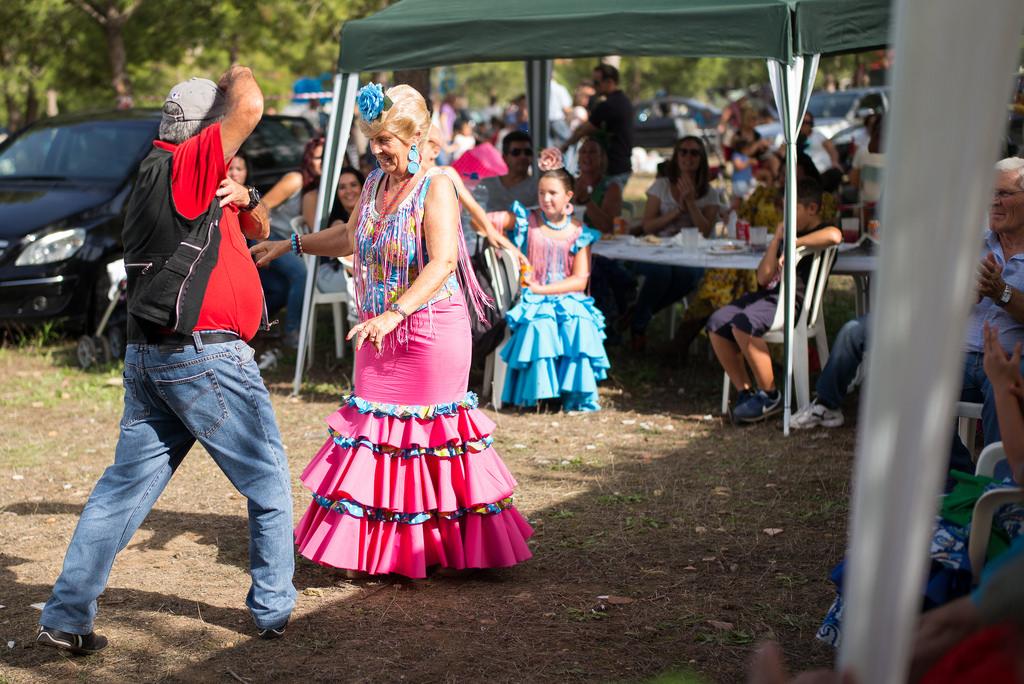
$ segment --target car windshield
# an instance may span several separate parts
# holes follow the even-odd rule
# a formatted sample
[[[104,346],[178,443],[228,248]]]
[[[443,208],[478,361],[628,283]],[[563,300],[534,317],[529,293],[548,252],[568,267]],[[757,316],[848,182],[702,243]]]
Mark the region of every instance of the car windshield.
[[[156,127],[154,122],[142,120],[121,120],[117,121],[95,121],[67,124],[44,125],[31,128],[13,140],[0,151],[0,180],[9,179],[120,181],[131,173],[154,138]]]
[[[844,92],[813,94],[808,102],[808,111],[815,119],[830,118],[844,118],[850,111],[858,97],[858,93]]]

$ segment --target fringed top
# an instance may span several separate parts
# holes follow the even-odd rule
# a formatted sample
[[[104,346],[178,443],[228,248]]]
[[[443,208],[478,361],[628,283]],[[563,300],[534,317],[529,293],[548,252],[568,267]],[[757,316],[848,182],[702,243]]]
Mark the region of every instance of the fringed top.
[[[427,194],[431,179],[441,174],[436,168],[428,171],[393,213],[381,216],[376,208],[376,196],[385,174],[377,168],[367,178],[355,239],[355,291],[360,320],[366,320],[383,313],[404,294],[428,261],[422,227]],[[482,291],[471,267],[460,223],[458,234],[458,267],[427,303],[417,310],[429,309],[433,303],[450,297],[462,289],[480,319],[484,320],[482,308],[491,304]],[[396,330],[398,342],[406,342],[408,333],[408,318]]]
[[[529,212],[521,203],[517,202],[512,205],[512,213],[515,218],[513,241],[520,250],[526,253],[533,271],[533,276],[537,283],[544,284],[561,281],[572,273],[572,261],[575,254],[581,249],[600,239],[600,233],[596,230],[573,223],[561,230],[566,234],[565,238],[552,238],[542,228],[542,218],[539,210]]]

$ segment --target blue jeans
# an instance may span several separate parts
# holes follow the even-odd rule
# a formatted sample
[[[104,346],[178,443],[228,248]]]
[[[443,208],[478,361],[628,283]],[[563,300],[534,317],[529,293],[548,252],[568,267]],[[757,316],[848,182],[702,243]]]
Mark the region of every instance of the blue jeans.
[[[272,262],[268,268],[273,273],[281,275],[287,280],[288,286],[286,304],[286,312],[283,331],[287,333],[296,333],[300,329],[306,279],[306,266],[303,258],[290,251]],[[272,240],[279,239],[271,236]]]
[[[613,322],[627,309],[635,289],[636,283],[633,274],[626,270],[621,262],[598,255],[591,255],[590,293],[598,309],[604,314],[607,321]],[[606,332],[610,336],[614,334],[614,326],[610,325]]]
[[[841,405],[864,357],[868,334],[867,315],[846,322],[840,330],[835,339],[826,364],[818,378],[816,385],[817,400],[829,409],[838,409]]]
[[[131,344],[127,346],[124,375],[125,401],[114,461],[98,480],[84,508],[65,557],[63,568],[39,621],[45,626],[76,634],[91,633],[97,608],[96,600],[105,588],[115,555],[126,546],[195,442],[199,440],[237,490],[248,499],[251,588],[245,601],[259,629],[280,625],[290,616],[296,598],[292,581],[294,562],[290,476],[269,396],[247,343],[235,342],[179,347]]]
[[[692,267],[682,267],[640,262],[633,265],[633,272],[644,277],[644,281],[639,292],[631,323],[631,331],[635,334],[643,334],[655,314],[662,309],[680,300],[697,287],[703,275],[703,269]]]

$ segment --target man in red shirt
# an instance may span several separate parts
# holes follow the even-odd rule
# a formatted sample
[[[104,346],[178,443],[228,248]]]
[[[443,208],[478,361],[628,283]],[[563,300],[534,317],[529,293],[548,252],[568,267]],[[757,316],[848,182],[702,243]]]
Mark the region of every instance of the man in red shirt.
[[[288,467],[269,397],[247,342],[265,320],[262,289],[244,238],[266,238],[270,224],[257,192],[226,179],[226,166],[262,116],[263,96],[249,69],[235,65],[217,83],[194,78],[174,86],[165,101],[158,139],[141,166],[129,203],[123,235],[128,284],[128,344],[124,369],[125,405],[113,464],[103,473],[86,504],[65,557],[63,570],[42,613],[37,642],[79,654],[95,653],[106,646],[107,640],[93,631],[97,597],[104,590],[115,555],[125,547],[192,446],[199,441],[239,492],[248,499],[251,585],[246,602],[261,638],[282,637],[294,603],[291,487]]]

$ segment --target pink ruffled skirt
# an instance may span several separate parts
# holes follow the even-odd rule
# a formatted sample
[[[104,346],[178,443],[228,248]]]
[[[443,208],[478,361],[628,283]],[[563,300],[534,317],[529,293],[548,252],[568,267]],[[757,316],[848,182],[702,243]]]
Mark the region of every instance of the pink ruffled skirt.
[[[534,531],[512,504],[515,480],[492,447],[494,423],[478,409],[476,396],[467,390],[471,345],[468,312],[461,294],[434,304],[432,316],[425,309],[410,316],[409,344],[389,345],[379,354],[368,344],[357,353],[355,393],[345,396],[341,408],[327,419],[328,439],[302,473],[301,479],[314,498],[295,530],[298,552],[316,563],[375,574],[396,573],[415,578],[425,577],[431,565],[456,569],[512,566],[531,557],[526,541]]]

